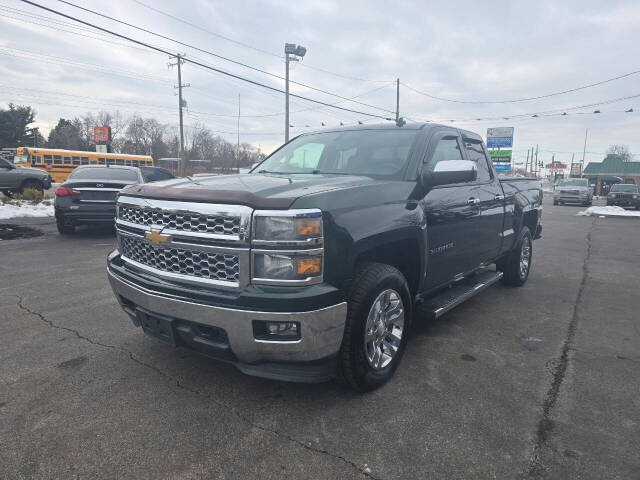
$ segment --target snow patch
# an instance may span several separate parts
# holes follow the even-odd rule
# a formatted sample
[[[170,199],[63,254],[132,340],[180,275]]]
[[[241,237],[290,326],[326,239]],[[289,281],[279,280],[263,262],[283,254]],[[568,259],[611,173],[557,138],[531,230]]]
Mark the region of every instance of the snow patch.
[[[618,217],[633,217],[640,218],[640,211],[636,210],[635,211],[627,210],[621,207],[617,206],[592,206],[583,211],[578,212],[577,215],[586,216],[597,216],[601,217],[605,216]]]
[[[19,217],[50,217],[54,216],[54,209],[53,205],[46,205],[41,203],[36,205],[34,205],[28,202],[21,202],[17,205],[11,204],[0,204],[0,219],[9,219]]]

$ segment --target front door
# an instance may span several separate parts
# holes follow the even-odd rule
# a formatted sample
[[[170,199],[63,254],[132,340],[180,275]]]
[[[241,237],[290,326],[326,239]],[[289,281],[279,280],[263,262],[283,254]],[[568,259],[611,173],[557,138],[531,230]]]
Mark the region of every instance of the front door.
[[[470,253],[474,240],[471,234],[473,224],[480,215],[480,205],[473,200],[475,184],[470,183],[439,186],[429,189],[421,203],[426,215],[427,243],[427,271],[425,289],[430,290],[448,282],[472,269],[473,262]],[[445,129],[434,134],[429,144],[426,157],[426,168],[434,168],[438,162],[448,160],[464,160],[461,137],[455,129]]]
[[[477,178],[472,194],[473,198],[477,199],[481,214],[475,219],[472,233],[474,238],[471,251],[474,268],[482,264],[492,263],[498,255],[503,239],[504,205],[505,205],[503,191],[498,179],[493,173],[493,169],[489,167],[488,159],[481,138],[462,133],[462,138],[467,159],[474,162],[477,167]]]

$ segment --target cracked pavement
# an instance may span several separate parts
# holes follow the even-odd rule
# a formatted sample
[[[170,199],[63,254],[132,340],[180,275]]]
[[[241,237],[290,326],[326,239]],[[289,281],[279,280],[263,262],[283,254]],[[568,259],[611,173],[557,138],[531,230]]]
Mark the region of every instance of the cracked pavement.
[[[186,350],[170,348],[144,336],[119,308],[107,284],[104,264],[115,239],[110,231],[82,231],[71,239],[59,236],[50,220],[14,220],[43,230],[45,235],[34,239],[1,242],[0,280],[0,478],[338,478],[638,478],[640,467],[640,390],[637,273],[640,262],[640,221],[576,217],[577,207],[553,206],[545,200],[544,238],[534,243],[533,269],[528,284],[519,290],[496,285],[433,323],[418,323],[396,377],[385,387],[366,395],[356,395],[338,383],[314,385],[287,384],[244,376],[230,365],[210,360]]]

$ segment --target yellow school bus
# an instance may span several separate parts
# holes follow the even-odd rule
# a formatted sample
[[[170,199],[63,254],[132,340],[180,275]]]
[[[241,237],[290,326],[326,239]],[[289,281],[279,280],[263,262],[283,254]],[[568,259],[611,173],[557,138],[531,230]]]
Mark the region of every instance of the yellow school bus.
[[[104,153],[85,151],[74,151],[59,149],[54,149],[30,147],[17,147],[13,162],[18,166],[33,167],[47,171],[51,177],[53,182],[60,183],[65,181],[70,173],[78,166],[94,164],[99,165],[151,166],[153,166],[153,160],[151,156],[121,154],[113,153]]]

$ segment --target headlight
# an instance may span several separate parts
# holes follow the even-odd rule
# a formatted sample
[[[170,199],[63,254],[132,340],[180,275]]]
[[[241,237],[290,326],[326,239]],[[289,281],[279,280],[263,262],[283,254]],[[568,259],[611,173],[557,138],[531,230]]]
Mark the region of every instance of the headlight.
[[[632,195],[634,196],[631,198],[636,199],[638,198],[638,195]]]
[[[322,215],[320,210],[308,210],[272,211],[256,211],[254,215],[253,244],[267,244],[314,245],[322,243],[323,230]]]
[[[255,250],[253,256],[253,282],[265,284],[306,284],[317,283],[322,280],[323,257],[321,248],[308,251],[273,251]]]
[[[610,198],[614,198],[617,196],[614,194],[610,194],[610,196],[609,194]]]
[[[315,209],[281,211],[255,211],[253,218],[252,241],[252,283],[276,285],[305,285],[323,282],[323,226],[322,211]]]

